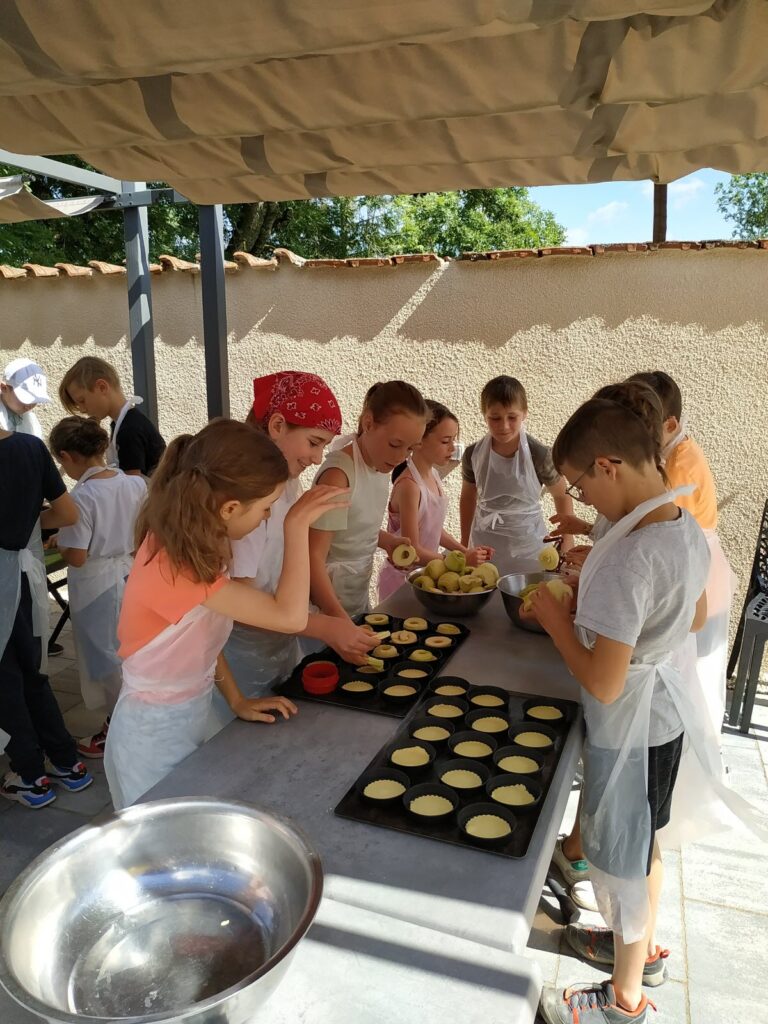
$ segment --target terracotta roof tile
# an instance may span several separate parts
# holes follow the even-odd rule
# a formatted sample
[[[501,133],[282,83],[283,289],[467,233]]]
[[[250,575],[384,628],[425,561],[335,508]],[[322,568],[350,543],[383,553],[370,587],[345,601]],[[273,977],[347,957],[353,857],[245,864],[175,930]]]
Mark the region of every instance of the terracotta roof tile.
[[[624,252],[631,253],[648,251],[649,246],[645,243],[612,243],[610,244],[594,244],[590,246],[594,255],[608,254],[618,252]]]
[[[55,264],[55,267],[68,277],[91,277],[93,273],[91,268],[61,262]]]
[[[760,249],[768,249],[768,239],[758,239],[755,244]]]
[[[705,240],[700,243],[703,249],[724,248],[746,249],[749,248],[759,248],[759,243],[747,240]]]
[[[200,266],[196,263],[190,262],[172,255],[164,254],[159,256],[160,263],[163,270],[169,270],[175,272],[184,271],[196,274],[200,272]]]
[[[355,257],[346,260],[346,265],[350,267],[382,267],[395,265],[391,257]]]
[[[335,268],[348,267],[349,265],[347,261],[343,259],[308,259],[304,264],[304,268]]]
[[[7,265],[3,264],[0,264],[0,277],[5,279],[26,278],[27,275],[25,270]]]
[[[274,249],[273,255],[281,264],[284,260],[287,262],[298,267],[302,267],[306,261],[304,258],[299,256],[288,249],[279,247],[279,248]]]
[[[691,250],[699,250],[702,246],[700,242],[692,241],[666,241],[661,243],[653,242],[649,242],[647,247],[651,250],[664,250],[669,249],[686,251]]]
[[[593,256],[592,248],[585,246],[573,246],[565,247],[543,247],[539,249],[540,256],[561,256],[565,255],[576,256]]]
[[[401,254],[392,256],[391,259],[395,265],[406,263],[435,262],[445,262],[433,252],[427,252],[429,253]]]
[[[250,253],[242,251],[237,251],[233,254],[233,258],[239,266],[257,269],[277,269],[278,265],[278,261],[274,256],[268,259],[257,257]]]
[[[23,267],[27,272],[29,276],[36,277],[59,277],[59,271],[54,267],[45,266],[31,263],[24,263]]]
[[[127,273],[126,267],[121,265],[117,265],[97,260],[91,260],[88,264],[91,268],[103,275],[123,275]]]

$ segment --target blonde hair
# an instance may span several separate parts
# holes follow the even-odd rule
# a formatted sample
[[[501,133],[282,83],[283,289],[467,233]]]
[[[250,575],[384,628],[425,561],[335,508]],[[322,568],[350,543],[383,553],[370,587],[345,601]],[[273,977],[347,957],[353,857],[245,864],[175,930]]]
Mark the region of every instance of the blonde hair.
[[[277,446],[265,434],[249,425],[231,420],[219,419],[211,422],[196,435],[182,435],[171,442],[151,479],[147,501],[138,518],[136,532],[137,548],[148,536],[150,540],[150,560],[163,548],[174,571],[187,571],[197,580],[209,584],[219,577],[231,554],[226,528],[220,514],[221,505],[230,500],[247,503],[267,496],[289,477],[288,464]]]
[[[59,396],[61,403],[67,411],[74,414],[78,412],[78,408],[69,394],[68,388],[74,384],[89,391],[93,390],[97,381],[101,379],[113,388],[117,389],[121,387],[119,376],[113,366],[101,358],[92,356],[86,356],[78,360],[66,373],[59,387]]]

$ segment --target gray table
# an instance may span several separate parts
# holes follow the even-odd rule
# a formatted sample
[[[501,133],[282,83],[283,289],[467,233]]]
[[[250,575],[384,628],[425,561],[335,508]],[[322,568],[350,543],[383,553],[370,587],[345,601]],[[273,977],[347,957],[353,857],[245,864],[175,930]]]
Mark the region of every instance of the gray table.
[[[400,721],[388,717],[301,701],[297,717],[269,728],[234,721],[147,794],[146,800],[198,794],[246,800],[291,818],[304,829],[320,853],[326,876],[326,895],[337,901],[514,953],[523,954],[581,749],[581,721],[571,729],[526,857],[515,861],[485,852],[453,846],[336,817],[333,808],[384,742],[393,735]],[[467,621],[473,633],[447,665],[446,672],[513,690],[574,699],[579,690],[548,638],[518,630],[508,621],[499,595],[494,595],[477,617]],[[403,588],[382,605],[382,610],[405,616],[424,612],[408,588]]]

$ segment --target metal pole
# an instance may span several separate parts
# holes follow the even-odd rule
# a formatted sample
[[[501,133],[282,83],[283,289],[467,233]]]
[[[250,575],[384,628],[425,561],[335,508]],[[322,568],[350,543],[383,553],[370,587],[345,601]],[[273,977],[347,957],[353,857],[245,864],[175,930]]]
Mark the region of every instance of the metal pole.
[[[666,241],[667,233],[667,184],[655,184],[653,188],[653,228],[652,241],[657,243]]]
[[[129,321],[134,389],[144,399],[142,410],[154,424],[158,426],[158,413],[151,289],[151,276],[149,266],[148,216],[146,207],[134,207],[123,210],[128,287]],[[127,192],[134,192],[145,187],[144,182],[122,181],[123,189]]]
[[[199,233],[201,260],[201,275],[203,326],[207,403],[209,419],[220,416],[228,417],[230,412],[228,369],[226,300],[224,264],[223,206],[199,206]]]

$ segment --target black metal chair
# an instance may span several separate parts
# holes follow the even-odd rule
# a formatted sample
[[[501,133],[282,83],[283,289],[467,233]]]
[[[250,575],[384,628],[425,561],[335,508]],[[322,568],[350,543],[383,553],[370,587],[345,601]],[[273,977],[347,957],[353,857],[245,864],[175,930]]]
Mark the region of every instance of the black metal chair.
[[[56,643],[61,632],[70,615],[69,605],[59,592],[67,583],[67,575],[54,581],[50,577],[63,571],[66,572],[67,566],[57,551],[45,552],[45,565],[48,591],[54,598],[62,613],[48,641],[49,652],[52,645]]]
[[[768,500],[764,508],[747,591],[727,669],[727,675],[730,680],[738,662],[738,670],[729,715],[729,724],[733,726],[738,724],[741,732],[749,732],[765,646],[768,641]]]

